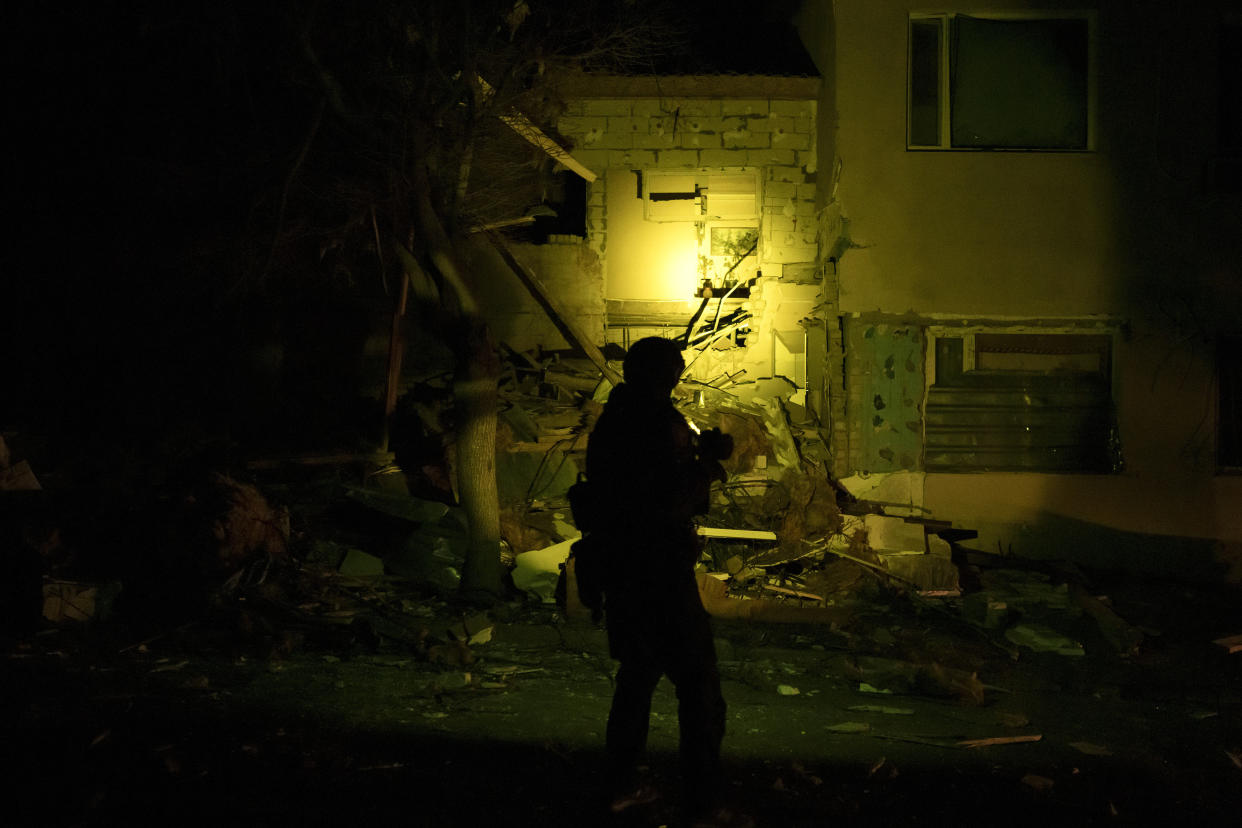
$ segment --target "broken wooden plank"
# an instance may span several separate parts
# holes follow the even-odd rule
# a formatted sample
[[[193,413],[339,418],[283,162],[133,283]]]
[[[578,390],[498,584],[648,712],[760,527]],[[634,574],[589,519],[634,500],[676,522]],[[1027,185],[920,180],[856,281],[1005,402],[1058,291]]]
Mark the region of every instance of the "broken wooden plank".
[[[1139,649],[1144,639],[1144,633],[1124,620],[1100,599],[1091,595],[1080,584],[1070,584],[1070,590],[1075,603],[1087,613],[1097,624],[1103,636],[1120,656],[1134,655]]]
[[[823,597],[812,593],[765,584],[763,589],[785,595],[787,595],[801,599],[810,600],[822,603],[824,602]]]
[[[1236,653],[1242,650],[1242,634],[1241,634],[1214,639],[1214,643],[1224,648],[1228,654]]]
[[[1028,735],[993,737],[963,740],[957,742],[958,746],[969,748],[973,748],[1011,744],[1030,743],[1042,740],[1042,734],[1030,734]]]
[[[512,270],[571,346],[582,350],[588,358],[613,385],[619,385],[623,382],[621,374],[609,366],[601,351],[563,311],[557,302],[535,274],[518,261],[500,238],[492,236],[491,241],[504,262]]]
[[[325,465],[347,465],[353,463],[364,463],[380,465],[387,465],[393,463],[395,456],[390,452],[366,452],[362,453],[341,453],[306,455],[270,458],[260,458],[249,461],[245,464],[247,469],[256,470],[274,469],[287,465],[304,465],[308,466]]]
[[[713,538],[743,539],[777,541],[777,536],[775,532],[762,530],[732,529],[732,528],[699,526],[696,531],[700,536]]]
[[[599,176],[575,158],[564,148],[550,138],[525,115],[513,107],[496,116],[524,139],[547,154],[553,159],[589,182],[594,182]],[[475,76],[485,97],[489,99],[494,95],[495,89],[481,77]]]

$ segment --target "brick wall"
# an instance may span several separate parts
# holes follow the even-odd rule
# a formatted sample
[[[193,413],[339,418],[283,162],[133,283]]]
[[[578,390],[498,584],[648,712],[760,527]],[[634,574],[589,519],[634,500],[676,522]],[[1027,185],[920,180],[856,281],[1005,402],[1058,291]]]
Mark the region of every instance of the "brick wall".
[[[780,277],[786,264],[815,264],[818,251],[815,200],[817,165],[815,145],[816,101],[757,98],[589,98],[572,101],[556,125],[559,133],[571,143],[573,156],[597,173],[614,166],[629,169],[675,169],[752,168],[761,169],[763,237],[761,267],[765,274]],[[593,248],[603,255],[607,246],[607,225],[602,177],[588,188],[588,238]]]
[[[821,177],[816,144],[817,102],[813,95],[805,98],[752,95],[744,97],[723,97],[716,88],[714,96],[648,97],[629,95],[573,99],[556,125],[575,157],[602,177],[588,187],[588,243],[602,257],[606,255],[608,236],[604,171],[609,168],[648,170],[758,169],[762,192],[760,268],[765,276],[752,295],[751,309],[755,316],[750,353],[720,351],[705,353],[699,364],[707,377],[746,371],[751,377],[768,358],[770,330],[796,328],[796,319],[780,318],[762,282],[819,283],[819,298],[814,315],[820,321],[811,334],[826,340],[814,350],[825,364],[814,373],[818,385],[807,402],[818,414],[833,455],[833,474],[842,475],[863,465],[864,442],[849,439],[843,322],[838,313],[839,292],[836,258],[849,246],[847,224],[832,197],[832,183],[826,169]],[[817,186],[824,187],[823,209],[816,210]]]

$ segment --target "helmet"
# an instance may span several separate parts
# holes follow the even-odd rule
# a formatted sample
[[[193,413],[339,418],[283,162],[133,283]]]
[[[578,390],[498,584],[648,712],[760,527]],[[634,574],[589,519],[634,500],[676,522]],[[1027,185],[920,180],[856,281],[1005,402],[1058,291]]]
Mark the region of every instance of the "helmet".
[[[623,362],[624,379],[627,384],[640,392],[667,395],[676,386],[685,367],[678,341],[657,337],[647,337],[636,342],[631,346]]]

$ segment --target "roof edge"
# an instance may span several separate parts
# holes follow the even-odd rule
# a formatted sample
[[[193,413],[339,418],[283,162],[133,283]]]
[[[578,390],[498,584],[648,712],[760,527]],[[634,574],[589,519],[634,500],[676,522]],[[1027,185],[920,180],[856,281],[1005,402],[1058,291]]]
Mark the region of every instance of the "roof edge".
[[[557,86],[562,96],[568,98],[655,98],[672,97],[695,98],[759,98],[801,100],[813,100],[818,98],[821,82],[820,77],[724,74],[702,75],[670,75],[634,76],[575,73],[558,78]]]

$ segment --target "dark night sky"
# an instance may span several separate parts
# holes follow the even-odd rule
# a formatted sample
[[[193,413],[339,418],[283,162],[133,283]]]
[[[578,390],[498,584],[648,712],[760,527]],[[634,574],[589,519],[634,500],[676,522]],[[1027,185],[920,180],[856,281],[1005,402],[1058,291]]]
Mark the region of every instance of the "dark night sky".
[[[73,423],[150,424],[208,404],[217,385],[228,382],[256,329],[280,327],[279,306],[313,302],[305,293],[240,301],[227,291],[239,253],[254,259],[262,228],[307,121],[306,92],[287,68],[301,59],[295,45],[272,35],[288,29],[281,12],[298,4],[79,2],[21,5],[10,11],[7,44],[11,143],[5,157],[11,208],[11,244],[5,250],[6,361],[10,369],[4,427],[68,418]],[[642,68],[664,73],[720,72],[798,74],[814,72],[791,27],[781,21],[798,3],[680,2],[641,0],[684,25],[684,44],[648,60]],[[299,324],[329,325],[352,300],[329,294]]]

